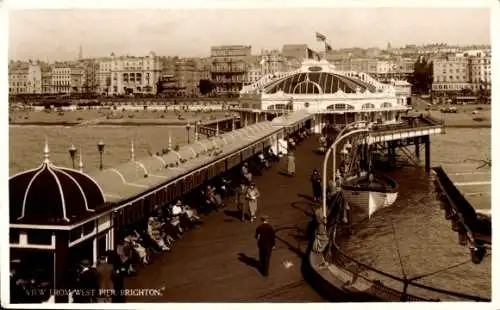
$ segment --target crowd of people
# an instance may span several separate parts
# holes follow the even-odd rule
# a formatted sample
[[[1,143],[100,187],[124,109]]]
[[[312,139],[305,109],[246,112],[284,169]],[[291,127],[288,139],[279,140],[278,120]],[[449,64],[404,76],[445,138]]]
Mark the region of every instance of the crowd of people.
[[[139,265],[147,266],[152,263],[156,253],[172,251],[176,242],[182,239],[186,232],[199,228],[203,223],[201,216],[224,209],[228,197],[235,196],[236,206],[241,215],[241,221],[255,222],[261,195],[252,177],[261,174],[267,169],[271,167],[271,162],[280,160],[278,155],[261,153],[245,162],[236,170],[212,180],[200,189],[193,192],[171,205],[155,206],[150,214],[142,221],[121,229],[117,237],[119,241],[113,251],[109,251],[98,258],[98,262],[94,266],[87,258],[81,261],[67,274],[67,283],[69,287],[68,302],[82,303],[103,302],[125,302],[125,297],[122,293],[124,289],[124,277],[136,275]],[[40,302],[52,303],[56,299],[49,293],[52,285],[50,282],[39,283],[29,277],[19,277],[14,267],[11,271],[11,303]],[[42,295],[31,301],[25,293],[32,288],[43,288],[47,288]],[[105,292],[102,294],[79,294],[84,291]],[[295,139],[303,139],[306,135],[302,134]],[[295,141],[291,139],[290,145],[295,145]]]

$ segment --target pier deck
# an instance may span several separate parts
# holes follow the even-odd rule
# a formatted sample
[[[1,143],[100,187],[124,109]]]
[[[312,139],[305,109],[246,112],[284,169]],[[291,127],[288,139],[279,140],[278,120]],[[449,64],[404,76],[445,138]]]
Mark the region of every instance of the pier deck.
[[[316,146],[316,139],[312,138],[299,145],[296,151],[297,175],[291,179],[279,173],[286,169],[286,158],[276,164],[262,176],[254,178],[263,198],[257,214],[268,215],[277,232],[277,249],[273,251],[269,278],[262,277],[255,266],[258,253],[254,232],[259,223],[242,223],[239,219],[233,200],[228,201],[226,210],[205,217],[203,225],[197,230],[188,232],[183,239],[176,242],[171,253],[157,254],[152,265],[139,268],[137,276],[126,279],[126,288],[165,288],[162,296],[153,296],[129,297],[126,302],[226,302],[235,301],[262,302],[281,301],[306,302],[325,301],[303,279],[301,271],[302,256],[305,254],[308,244],[306,232],[314,206],[307,197],[312,194],[309,177],[312,170],[319,167],[324,157],[313,154],[312,148]]]
[[[476,164],[470,164],[448,165],[441,166],[455,186],[470,204],[477,212],[485,215],[489,215],[491,211],[491,168],[487,166],[479,169],[478,168],[482,164],[480,163]]]

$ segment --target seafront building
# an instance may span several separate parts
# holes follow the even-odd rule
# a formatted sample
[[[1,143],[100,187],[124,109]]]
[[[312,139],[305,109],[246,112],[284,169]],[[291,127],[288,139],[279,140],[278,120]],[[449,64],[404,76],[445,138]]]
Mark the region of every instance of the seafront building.
[[[456,97],[460,94],[476,95],[480,93],[488,94],[491,90],[491,53],[484,51],[465,51],[467,52],[457,53],[451,55],[436,57],[432,60],[432,91],[433,101],[438,102],[443,102],[451,98]],[[469,97],[472,99],[475,97]]]
[[[78,61],[77,66],[81,68],[82,78],[81,92],[86,93],[97,93],[99,88],[99,59],[82,59]]]
[[[261,58],[260,62],[261,68],[261,74],[266,75],[272,73],[287,71],[287,60],[285,56],[280,53],[280,51],[275,49],[276,50],[261,50]]]
[[[42,91],[41,89],[41,94],[51,94],[52,92],[52,68],[49,66],[45,66],[41,68]]]
[[[156,85],[163,76],[175,77],[177,91],[172,95],[181,96],[199,96],[199,80],[210,80],[214,86],[212,94],[222,96],[236,96],[243,87],[254,83],[265,75],[299,69],[305,59],[319,59],[319,54],[306,44],[284,44],[281,50],[261,50],[260,55],[252,55],[250,45],[225,45],[212,47],[209,58],[158,57],[153,52],[144,57],[126,56],[114,56],[91,59],[85,59],[80,56],[73,61],[59,62],[50,65],[39,62],[10,62],[9,67],[9,93],[13,95],[22,94],[56,94],[91,93],[103,95],[150,94],[157,94]],[[403,80],[413,83],[424,92],[432,91],[435,101],[444,100],[458,91],[469,89],[473,92],[482,92],[487,96],[491,90],[491,50],[488,46],[466,47],[452,47],[442,44],[433,44],[426,46],[417,46],[409,45],[402,48],[394,48],[389,43],[387,49],[383,50],[376,48],[363,49],[359,48],[349,48],[325,52],[324,58],[334,65],[337,70],[363,72],[384,83],[389,83],[393,80]],[[415,82],[416,75],[425,75],[431,80],[422,86],[420,82]],[[430,60],[427,68],[418,68],[422,57]]]
[[[410,87],[409,83],[402,84],[393,82],[393,85],[381,83],[373,78],[368,74],[363,72],[338,70],[326,60],[317,61],[309,59],[303,61],[301,67],[296,70],[267,75],[251,85],[245,86],[240,93],[240,106],[243,119],[251,118],[264,111],[292,111],[304,110],[314,115],[315,132],[320,133],[322,128],[326,125],[345,124],[365,120],[389,123],[398,121],[402,113],[409,109],[407,103],[410,95],[408,91]],[[399,92],[395,90],[399,87]]]
[[[81,92],[83,83],[83,74],[84,70],[80,67],[79,67],[74,63],[65,62],[63,63],[57,63],[53,65],[51,77],[52,89],[52,93],[64,93],[68,94],[73,93],[77,93]]]
[[[42,74],[40,65],[29,63],[10,63],[9,66],[9,94],[38,94],[42,93]]]
[[[301,61],[305,59],[314,59],[319,60],[319,54],[308,46],[307,44],[285,44],[282,48],[282,56],[286,58],[287,59],[297,59]]]
[[[254,62],[249,64],[246,74],[245,84],[243,85],[249,85],[254,83],[258,81],[263,75],[261,65],[259,62],[255,61]]]
[[[148,55],[143,57],[127,56],[116,56],[113,52],[109,58],[100,62],[99,67],[100,84],[99,87],[101,94],[112,95],[124,95],[137,93],[146,94],[156,94],[157,84],[160,79],[161,71],[160,62],[159,58],[152,51]]]
[[[366,58],[343,57],[341,58],[331,56],[327,56],[327,59],[340,70],[349,71],[360,71],[369,74],[376,79],[384,82],[388,82],[392,79],[411,81],[414,71],[414,66],[417,59],[415,58],[392,57],[388,59]]]
[[[483,88],[487,90],[491,91],[491,53],[486,52],[482,51],[472,51],[467,53],[469,60],[469,70],[471,87],[473,91],[478,91]]]
[[[214,92],[218,95],[236,96],[243,86],[246,80],[247,69],[247,64],[248,60],[251,56],[251,46],[243,45],[225,45],[221,46],[215,46],[211,48],[211,79],[214,84]]]

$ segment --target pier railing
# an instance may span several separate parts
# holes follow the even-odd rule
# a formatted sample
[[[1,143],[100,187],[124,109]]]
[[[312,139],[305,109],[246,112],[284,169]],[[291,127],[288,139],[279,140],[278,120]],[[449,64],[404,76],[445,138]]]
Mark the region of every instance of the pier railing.
[[[492,232],[491,221],[480,221],[474,207],[470,203],[458,189],[456,186],[445,172],[442,167],[435,167],[434,170],[436,177],[435,182],[440,193],[445,196],[449,206],[453,209],[454,213],[461,214],[459,222],[465,226],[466,230],[471,232],[471,235],[475,237],[482,236],[481,240],[491,244],[491,239],[485,238],[484,237],[489,236],[491,237]]]
[[[439,128],[444,129],[444,123],[435,120],[427,119],[426,117],[419,119],[426,121],[413,125],[409,123],[404,123],[384,125],[377,125],[372,128],[371,136],[381,135],[398,134],[406,132],[411,132],[417,130],[429,130]]]
[[[329,234],[331,238],[329,246],[325,250],[325,259],[336,266],[350,273],[351,279],[347,284],[353,286],[357,283],[362,287],[369,288],[363,292],[372,295],[382,300],[391,301],[439,301],[444,298],[454,300],[485,301],[490,301],[489,299],[451,291],[413,282],[424,277],[404,278],[393,275],[365,264],[355,259],[342,251],[337,242],[339,241],[342,236],[343,227],[342,218],[343,213],[341,208],[332,205],[331,210],[340,210],[335,214],[331,214],[330,221],[331,222]],[[395,289],[398,287],[402,289]]]

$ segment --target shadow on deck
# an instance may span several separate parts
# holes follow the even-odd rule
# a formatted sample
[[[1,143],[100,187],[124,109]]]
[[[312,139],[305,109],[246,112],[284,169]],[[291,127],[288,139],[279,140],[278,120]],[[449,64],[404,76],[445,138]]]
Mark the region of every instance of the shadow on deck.
[[[305,274],[310,271],[304,261],[311,239],[311,216],[317,206],[309,200],[312,191],[309,179],[310,173],[321,166],[324,157],[313,154],[312,150],[317,142],[314,137],[301,143],[295,152],[297,167],[296,177],[288,177],[280,174],[286,167],[286,158],[276,164],[262,176],[255,177],[255,183],[261,192],[262,198],[257,215],[267,215],[271,225],[275,226],[277,238],[277,249],[272,253],[269,279],[262,277],[257,268],[258,251],[254,237],[255,230],[259,223],[242,223],[233,198],[229,198],[224,212],[215,213],[204,218],[204,223],[198,230],[187,233],[184,238],[175,244],[171,253],[159,254],[151,266],[139,268],[137,277],[126,278],[126,288],[158,289],[162,288],[162,296],[143,296],[129,297],[126,302],[313,302],[326,301],[305,281],[313,278]]]

